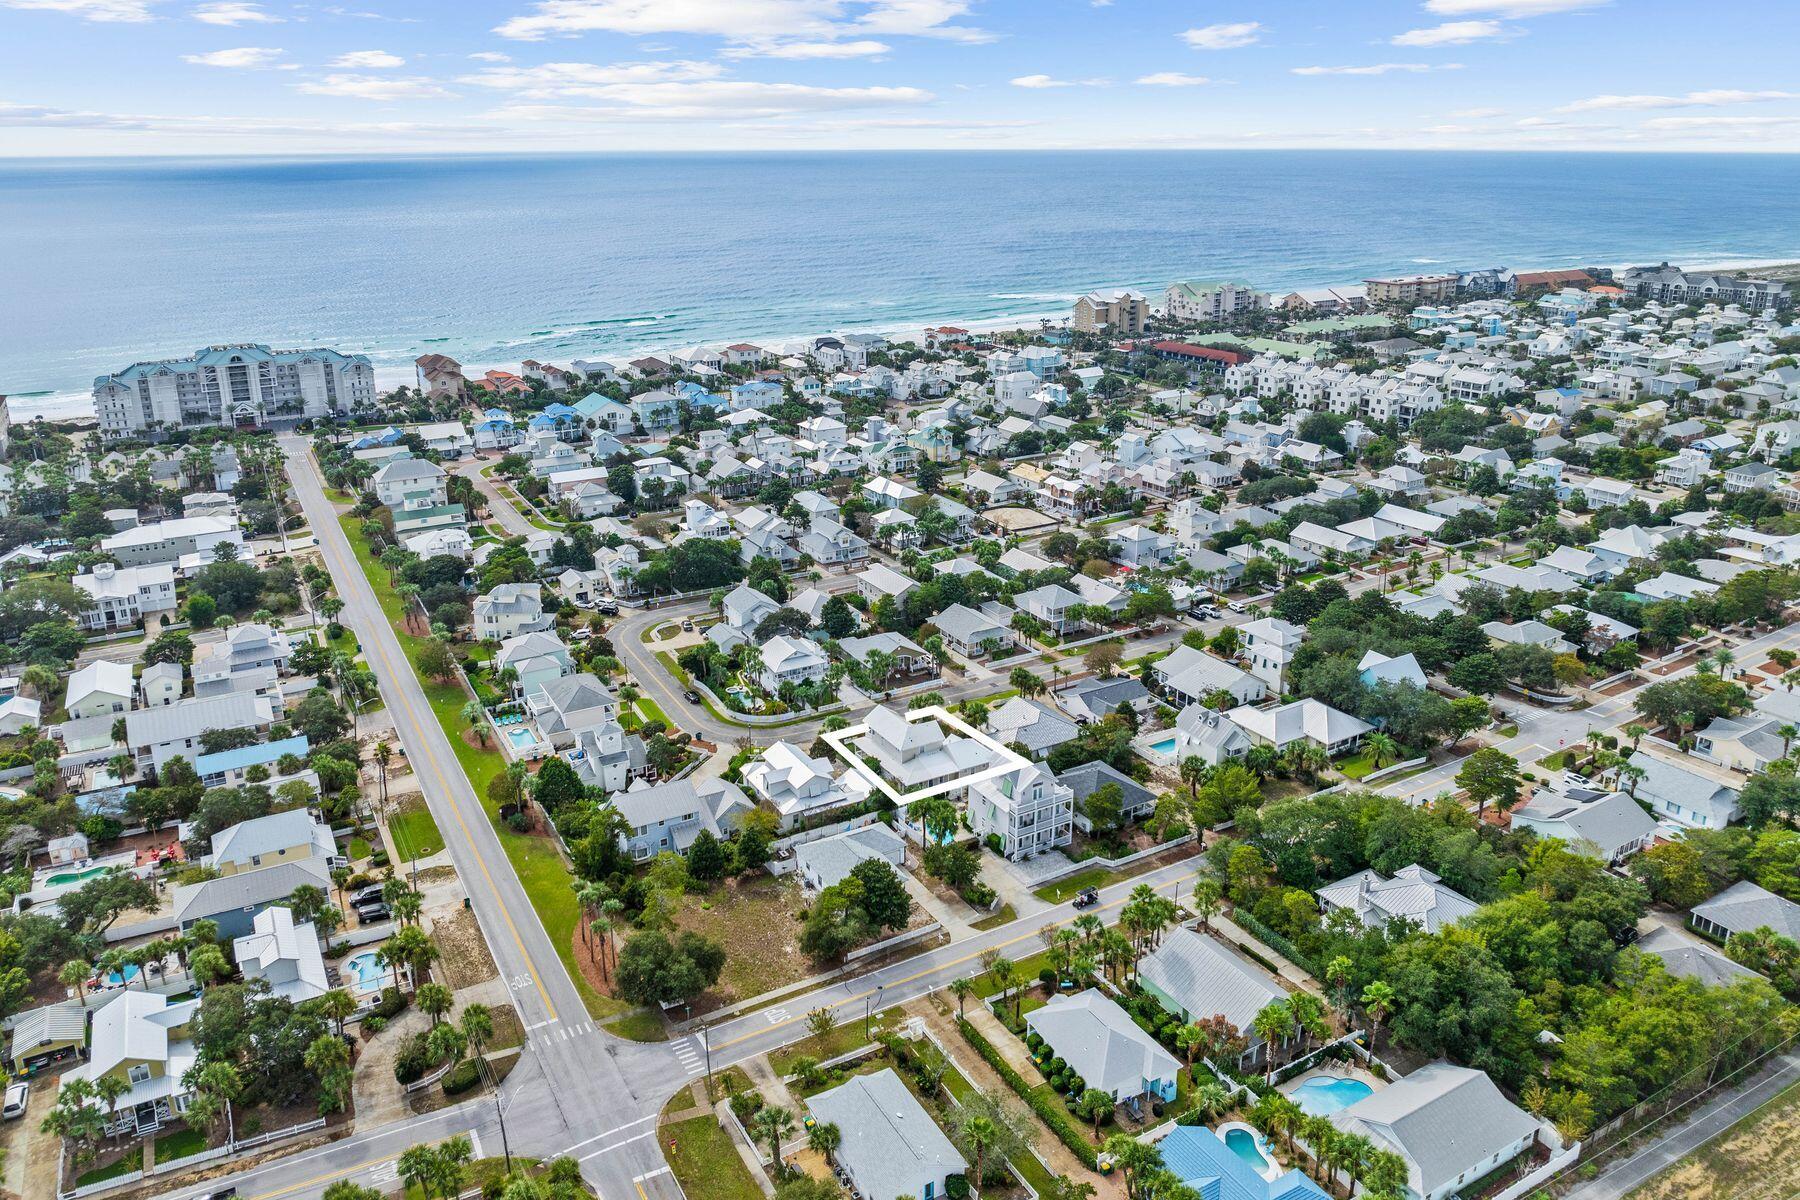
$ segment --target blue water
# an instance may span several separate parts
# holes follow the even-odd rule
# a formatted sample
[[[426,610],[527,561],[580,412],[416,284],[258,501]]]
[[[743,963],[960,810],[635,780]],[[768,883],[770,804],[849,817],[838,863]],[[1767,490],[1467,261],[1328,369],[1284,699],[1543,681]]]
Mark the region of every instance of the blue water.
[[[1150,749],[1165,756],[1173,755],[1178,739],[1173,735],[1148,744]]]
[[[354,978],[362,991],[378,991],[390,977],[389,969],[379,963],[375,952],[369,951],[357,955],[347,960],[344,966],[344,973]]]
[[[530,747],[538,741],[536,735],[529,729],[521,727],[513,727],[506,730],[506,736],[515,750],[522,750]]]
[[[1373,1089],[1363,1081],[1347,1078],[1318,1076],[1303,1081],[1291,1094],[1291,1098],[1306,1114],[1324,1116],[1348,1107],[1371,1094]]]
[[[0,295],[6,296],[0,387],[27,416],[47,392],[86,392],[95,374],[222,340],[261,340],[279,347],[324,344],[373,356],[383,385],[411,380],[410,359],[436,349],[476,366],[617,354],[744,337],[773,342],[827,330],[874,329],[913,334],[927,323],[1066,311],[1075,294],[1096,287],[1160,288],[1181,277],[1237,276],[1277,290],[1441,266],[1551,267],[1644,260],[1800,259],[1800,227],[1792,221],[1800,164],[1797,156],[1367,152],[982,152],[243,160],[18,160],[0,163]]]
[[[1269,1159],[1257,1144],[1255,1135],[1244,1127],[1228,1128],[1223,1136],[1224,1143],[1230,1150],[1260,1174],[1270,1166]]]

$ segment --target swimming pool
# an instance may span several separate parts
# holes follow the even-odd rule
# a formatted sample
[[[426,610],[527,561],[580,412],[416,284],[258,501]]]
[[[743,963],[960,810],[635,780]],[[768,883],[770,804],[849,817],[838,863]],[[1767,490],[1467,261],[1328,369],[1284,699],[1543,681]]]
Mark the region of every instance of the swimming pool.
[[[379,992],[391,979],[389,969],[378,962],[374,950],[355,955],[344,963],[342,974],[347,980],[354,980],[358,991],[365,992]]]
[[[1266,1141],[1250,1126],[1236,1121],[1219,1127],[1219,1135],[1227,1148],[1265,1179],[1273,1179],[1280,1170],[1266,1151]]]
[[[47,876],[43,881],[43,886],[62,886],[77,883],[107,873],[111,868],[107,866],[96,866],[85,870],[60,872]]]
[[[1165,737],[1149,743],[1148,748],[1166,757],[1173,757],[1177,743],[1176,735],[1171,734]]]
[[[1317,1075],[1304,1080],[1289,1096],[1308,1115],[1325,1116],[1348,1107],[1371,1094],[1373,1089],[1367,1084],[1357,1079],[1327,1075]]]
[[[505,734],[509,742],[515,751],[522,751],[533,747],[538,740],[534,733],[528,728],[515,726],[506,729]]]

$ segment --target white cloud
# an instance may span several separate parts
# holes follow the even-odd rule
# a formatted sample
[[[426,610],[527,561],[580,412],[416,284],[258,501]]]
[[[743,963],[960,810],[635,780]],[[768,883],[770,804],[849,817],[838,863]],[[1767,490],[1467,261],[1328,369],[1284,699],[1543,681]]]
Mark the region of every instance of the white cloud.
[[[911,87],[868,87],[830,88],[796,84],[714,80],[689,83],[620,84],[593,90],[593,97],[613,102],[605,106],[545,105],[508,105],[496,111],[495,116],[536,121],[601,122],[639,120],[697,120],[713,122],[728,118],[775,117],[797,113],[920,104],[934,99],[931,92]]]
[[[1494,118],[1506,115],[1506,110],[1494,107],[1479,107],[1454,111],[1449,114],[1452,119],[1471,120]]]
[[[1033,74],[1014,78],[1010,82],[1012,86],[1027,89],[1048,89],[1087,86],[1107,86],[1111,81],[1103,78],[1093,78],[1077,80],[1062,80],[1043,74]]]
[[[1423,73],[1435,70],[1452,70],[1461,69],[1462,64],[1442,64],[1435,66],[1423,63],[1381,63],[1361,66],[1307,66],[1291,68],[1291,73],[1302,76],[1378,76],[1393,73]]]
[[[1162,87],[1191,87],[1208,85],[1213,81],[1206,77],[1187,74],[1179,72],[1159,72],[1139,77],[1135,82],[1140,85]]]
[[[537,0],[530,13],[504,21],[494,32],[517,41],[576,36],[592,32],[609,32],[635,36],[679,34],[717,37],[745,45],[835,41],[869,35],[933,37],[972,42],[994,40],[992,33],[950,23],[968,12],[969,0],[877,0],[853,21],[844,19],[843,0]]]
[[[344,53],[331,61],[328,65],[332,67],[359,70],[395,68],[404,65],[406,61],[403,57],[381,50],[364,50]]]
[[[1255,44],[1259,39],[1262,26],[1258,21],[1218,24],[1186,30],[1181,36],[1193,49],[1218,50],[1238,48]]]
[[[88,21],[110,23],[134,23],[152,20],[151,5],[155,0],[0,0],[0,7],[22,10],[60,12],[79,17]]]
[[[195,20],[206,24],[229,27],[250,24],[281,23],[284,19],[264,11],[260,5],[242,0],[218,0],[218,2],[202,4],[195,8],[190,15]]]
[[[274,66],[276,62],[285,52],[281,49],[257,47],[241,47],[183,56],[183,61],[191,64],[212,67],[236,69],[259,69]]]
[[[1800,93],[1781,91],[1753,91],[1719,89],[1690,92],[1680,96],[1646,94],[1632,95],[1600,95],[1559,107],[1554,111],[1568,113],[1595,111],[1638,110],[1690,107],[1712,107],[1736,104],[1785,100],[1800,98]]]
[[[1656,118],[1643,122],[1644,129],[1671,131],[1718,129],[1744,131],[1764,131],[1800,126],[1800,116],[1701,116]]]
[[[1611,0],[1426,0],[1424,7],[1432,13],[1445,16],[1459,16],[1485,14],[1515,19],[1590,9],[1608,4]]]
[[[299,90],[309,94],[385,102],[406,100],[454,98],[454,94],[429,78],[358,75],[334,73],[299,85]]]
[[[1444,45],[1461,45],[1479,41],[1513,36],[1513,32],[1496,20],[1468,20],[1445,23],[1434,27],[1417,29],[1400,34],[1391,39],[1393,45],[1424,47]]]
[[[883,42],[867,39],[848,41],[806,41],[779,43],[756,43],[728,48],[722,52],[724,57],[735,59],[758,57],[788,60],[828,60],[873,57],[888,53],[892,47]]]
[[[468,57],[473,60],[496,63],[507,63],[512,61],[511,56],[500,52],[490,51],[469,53]]]
[[[551,63],[533,67],[505,67],[491,68],[460,78],[458,82],[473,86],[511,91],[524,98],[541,99],[581,97],[610,98],[618,85],[695,82],[717,78],[724,73],[724,68],[715,63],[683,60],[667,62],[646,61],[617,63],[604,65],[572,62]]]

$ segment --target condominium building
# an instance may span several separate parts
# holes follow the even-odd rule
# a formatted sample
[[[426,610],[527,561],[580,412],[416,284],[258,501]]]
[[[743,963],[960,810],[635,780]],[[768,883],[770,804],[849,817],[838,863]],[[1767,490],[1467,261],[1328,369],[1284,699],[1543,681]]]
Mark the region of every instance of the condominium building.
[[[275,351],[258,343],[204,347],[188,358],[134,363],[120,372],[95,379],[93,395],[103,437],[131,437],[160,428],[183,429],[209,426],[259,427],[275,417],[316,418],[372,407],[376,399],[374,375],[369,358],[325,349]]]
[[[1787,306],[1791,300],[1785,283],[1768,280],[1744,279],[1716,272],[1688,272],[1664,262],[1657,267],[1631,267],[1623,273],[1622,285],[1626,291],[1661,303],[1682,304],[1736,304],[1757,310]]]
[[[1368,299],[1371,304],[1392,303],[1412,304],[1451,299],[1456,295],[1460,276],[1455,273],[1442,274],[1428,274],[1364,280]]]
[[[1188,281],[1170,284],[1165,292],[1165,311],[1169,317],[1180,320],[1203,321],[1217,321],[1238,313],[1269,308],[1272,300],[1268,293],[1259,292],[1242,283],[1227,281]]]
[[[1080,297],[1075,303],[1072,322],[1074,330],[1086,332],[1099,332],[1110,329],[1127,336],[1136,336],[1145,332],[1149,317],[1149,303],[1142,295],[1127,291],[1109,293],[1093,292]]]

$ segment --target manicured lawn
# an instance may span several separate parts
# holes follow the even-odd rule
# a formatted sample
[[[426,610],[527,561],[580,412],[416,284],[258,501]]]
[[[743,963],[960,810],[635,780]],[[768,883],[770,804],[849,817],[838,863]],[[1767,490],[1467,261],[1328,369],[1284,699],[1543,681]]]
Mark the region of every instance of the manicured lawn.
[[[389,820],[389,829],[399,858],[404,861],[428,857],[443,850],[445,843],[442,835],[423,800],[418,798],[409,802]]]
[[[869,1044],[869,1040],[864,1034],[864,1023],[860,1016],[835,1027],[822,1039],[810,1035],[799,1042],[771,1052],[769,1058],[771,1067],[780,1077],[789,1074],[800,1059],[811,1058],[825,1062]]]
[[[1047,952],[1041,951],[1026,958],[1014,961],[1017,983],[1036,983],[1039,971],[1049,965]],[[1001,990],[989,972],[983,971],[974,976],[974,994],[984,998],[994,996]]]
[[[647,697],[642,697],[636,703],[636,708],[646,721],[660,721],[667,727],[673,729],[674,727],[664,712],[655,701]]]
[[[143,1158],[143,1147],[139,1145],[133,1147],[119,1160],[107,1166],[93,1169],[77,1177],[76,1186],[81,1187],[116,1178],[141,1170]]]
[[[158,1135],[155,1141],[155,1159],[159,1165],[194,1155],[208,1148],[207,1136],[202,1132],[192,1129],[182,1129],[172,1133]]]
[[[668,1030],[659,1014],[647,1008],[637,1008],[605,1024],[605,1028],[616,1035],[631,1040],[641,1042],[655,1042],[668,1040]]]
[[[350,840],[348,850],[348,857],[353,861],[358,861],[368,858],[371,852],[371,847],[367,840],[359,836],[353,836]]]
[[[764,1200],[763,1194],[727,1133],[713,1116],[703,1116],[661,1127],[657,1132],[663,1153],[688,1200]]]
[[[1016,911],[1011,904],[1007,903],[998,910],[987,916],[971,923],[971,928],[986,931],[1007,924],[1017,919]]]
[[[1334,763],[1336,769],[1348,779],[1362,779],[1376,769],[1373,757],[1369,752],[1363,751]]]
[[[1094,868],[1077,873],[1062,880],[1038,889],[1033,893],[1036,898],[1053,903],[1060,903],[1074,898],[1078,893],[1087,888],[1102,886],[1112,881],[1114,873],[1100,868]]]
[[[488,783],[505,769],[506,759],[496,748],[478,749],[463,739],[461,710],[469,697],[460,684],[420,679],[424,693],[463,770],[491,823],[544,928],[592,1017],[603,1020],[625,1010],[626,1004],[600,995],[586,981],[574,959],[574,933],[579,914],[570,882],[571,874],[554,845],[546,839],[512,831],[497,821],[497,809],[487,798]],[[416,655],[424,640],[405,632],[400,601],[394,594],[385,568],[373,557],[356,521],[346,516],[340,519],[354,552],[408,658]]]

